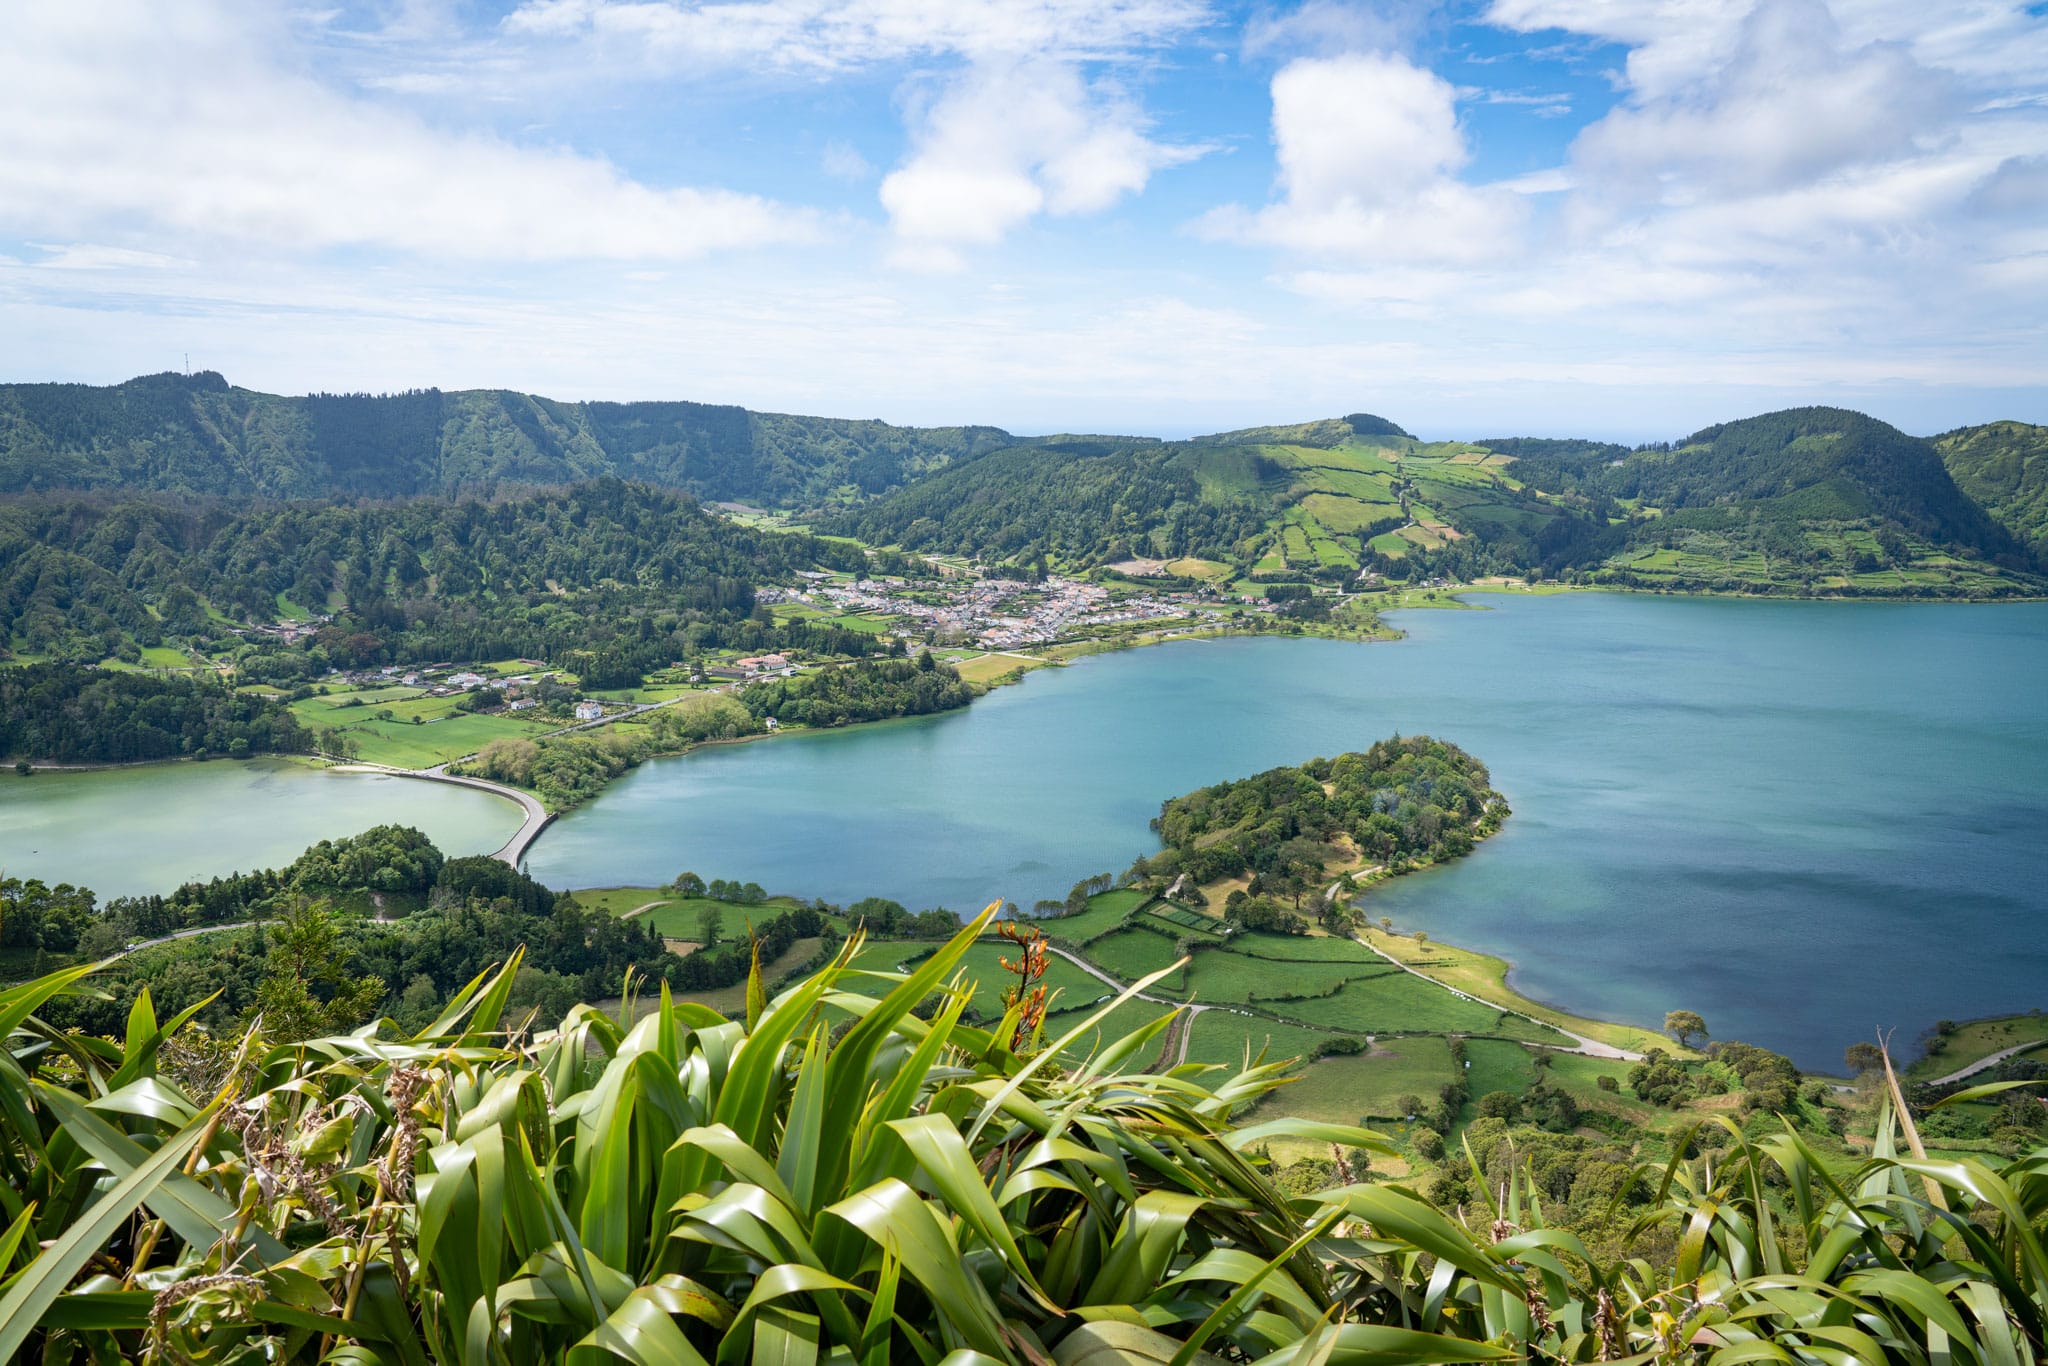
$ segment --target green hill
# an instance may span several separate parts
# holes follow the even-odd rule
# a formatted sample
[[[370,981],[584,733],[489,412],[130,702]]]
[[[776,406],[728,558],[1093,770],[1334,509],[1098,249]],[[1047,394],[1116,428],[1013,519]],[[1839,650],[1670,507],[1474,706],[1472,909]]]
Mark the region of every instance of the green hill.
[[[2040,560],[2048,560],[2048,427],[2005,421],[1954,430],[1934,439],[1933,443],[1954,482],[2005,527]]]
[[[1631,510],[1630,519],[1613,527],[1602,545],[1608,579],[1640,586],[1860,594],[1991,596],[2039,589],[2034,559],[2011,533],[1957,486],[1932,443],[1850,410],[1817,407],[1782,411],[1707,428],[1670,449],[1639,449],[1617,463],[1579,465],[1554,485],[1605,494]]]
[[[569,403],[500,390],[282,397],[234,387],[217,373],[148,375],[118,385],[24,384],[0,386],[0,491],[107,488],[288,498],[443,494],[507,483],[553,485],[606,475],[689,491],[703,498],[805,508],[881,493],[926,473],[1014,442],[1009,434],[990,427],[916,429],[868,421],[757,413],[734,406],[683,402]]]

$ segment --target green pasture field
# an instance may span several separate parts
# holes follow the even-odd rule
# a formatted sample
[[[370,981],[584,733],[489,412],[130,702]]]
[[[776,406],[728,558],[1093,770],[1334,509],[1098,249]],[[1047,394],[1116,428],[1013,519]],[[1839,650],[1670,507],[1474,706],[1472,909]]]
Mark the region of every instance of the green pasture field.
[[[1233,573],[1232,566],[1221,562],[1193,557],[1185,557],[1169,562],[1166,567],[1169,573],[1188,578],[1220,579]]]
[[[1087,908],[1081,914],[1033,921],[1052,938],[1074,944],[1114,927],[1148,898],[1146,893],[1130,889],[1115,889],[1090,898]]]
[[[1520,1096],[1535,1081],[1537,1070],[1527,1049],[1517,1044],[1485,1039],[1469,1039],[1465,1045],[1467,1058],[1466,1077],[1469,1095],[1474,1103],[1480,1097],[1493,1091],[1507,1091]]]
[[[1240,934],[1231,940],[1231,951],[1238,955],[1287,963],[1325,963],[1334,962],[1384,964],[1387,960],[1353,939],[1330,936],[1296,936],[1254,931]]]
[[[613,914],[621,914],[649,900],[662,898],[668,903],[649,912],[646,917],[665,937],[692,940],[697,939],[703,913],[711,908],[722,912],[721,943],[746,939],[748,922],[763,922],[803,904],[792,897],[773,897],[762,903],[748,905],[711,899],[668,896],[659,889],[617,889],[620,895],[608,899],[607,909]],[[627,894],[645,891],[639,900],[626,900]],[[578,891],[577,898],[582,901],[586,894]]]
[[[148,646],[140,649],[140,662],[145,668],[162,669],[189,669],[195,667],[190,656],[183,650],[167,646]]]
[[[1133,928],[1118,931],[1092,943],[1083,952],[1105,971],[1127,983],[1133,982],[1154,971],[1168,966],[1175,961],[1174,940],[1146,930]]]
[[[1247,1016],[1223,1009],[1205,1011],[1195,1018],[1187,1061],[1220,1065],[1235,1069],[1244,1065],[1246,1044],[1255,1059],[1263,1051],[1267,1062],[1310,1058],[1318,1044],[1332,1037],[1329,1032],[1254,1016]]]
[[[402,721],[385,722],[367,718],[347,721],[347,733],[360,741],[360,760],[397,767],[429,767],[476,751],[493,739],[523,737],[547,729],[507,717],[460,715],[418,726]]]
[[[586,910],[598,910],[613,916],[619,916],[650,901],[672,899],[662,888],[623,886],[613,887],[575,889],[568,892]]]
[[[1501,1012],[1457,997],[1409,973],[1393,973],[1351,984],[1327,999],[1286,1003],[1285,1013],[1309,1023],[1364,1032],[1493,1033],[1500,1025]]]
[[[1023,658],[1013,655],[991,653],[958,662],[956,667],[962,679],[970,684],[991,685],[999,681],[1045,665],[1045,661],[1033,658]]]
[[[1314,493],[1304,498],[1299,506],[1323,526],[1334,532],[1355,533],[1374,521],[1388,516],[1397,510],[1398,505],[1388,501],[1369,502],[1334,494]]]
[[[1456,1074],[1446,1039],[1431,1035],[1382,1040],[1364,1055],[1326,1057],[1303,1069],[1302,1080],[1287,1087],[1271,1102],[1276,1112],[1332,1122],[1380,1124],[1407,1119],[1395,1104],[1402,1095],[1413,1095],[1433,1105],[1440,1087]]]
[[[1280,1014],[1317,1024],[1336,1023],[1321,1019],[1314,1012],[1323,1000],[1278,1000],[1283,996],[1321,992],[1354,980],[1368,980],[1400,971],[1385,964],[1280,962],[1240,955],[1226,948],[1196,953],[1192,967],[1192,984],[1195,998],[1205,1003],[1255,1003]]]

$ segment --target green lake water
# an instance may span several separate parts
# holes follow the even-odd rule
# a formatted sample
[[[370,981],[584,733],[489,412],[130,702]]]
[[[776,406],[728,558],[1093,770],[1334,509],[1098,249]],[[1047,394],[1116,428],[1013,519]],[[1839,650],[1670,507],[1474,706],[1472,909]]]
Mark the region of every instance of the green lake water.
[[[0,776],[0,874],[90,886],[102,897],[169,891],[186,880],[288,864],[313,843],[386,824],[415,825],[449,855],[488,853],[500,848],[519,827],[523,814],[510,800],[451,785],[377,775],[326,772],[286,761],[258,760],[158,765],[88,772],[41,771],[27,778]]]
[[[1400,880],[1367,898],[1371,913],[1509,958],[1518,990],[1585,1013],[1655,1025],[1675,1006],[1700,1010],[1716,1033],[1789,1051],[1808,1067],[1839,1066],[1842,1047],[1884,1025],[1910,1036],[1934,1021],[2048,1005],[2048,606],[1787,603],[1591,594],[1478,598],[1494,610],[1405,612],[1406,641],[1376,644],[1266,638],[1177,644],[1089,659],[990,694],[964,713],[710,750],[644,766],[550,828],[529,852],[528,870],[553,886],[660,883],[687,869],[843,903],[871,893],[968,912],[999,896],[1026,905],[1158,847],[1147,825],[1163,799],[1200,785],[1363,745],[1393,732],[1442,734],[1484,759],[1516,811],[1503,833],[1457,865]]]

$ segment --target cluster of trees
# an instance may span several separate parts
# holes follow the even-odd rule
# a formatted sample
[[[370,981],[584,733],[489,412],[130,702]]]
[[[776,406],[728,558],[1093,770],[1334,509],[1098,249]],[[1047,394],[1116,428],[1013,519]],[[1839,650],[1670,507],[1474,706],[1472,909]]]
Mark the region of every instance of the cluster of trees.
[[[213,674],[173,675],[108,671],[67,663],[40,663],[0,670],[0,757],[65,763],[126,762],[182,757],[307,751],[312,748],[313,736],[282,705],[265,697],[237,693]]]
[[[823,727],[940,712],[966,706],[975,695],[952,665],[940,663],[927,651],[913,662],[907,659],[867,660],[749,686],[739,697],[749,714],[762,720],[773,718],[781,724]]]
[[[1706,1062],[1687,1062],[1655,1047],[1628,1071],[1627,1086],[1639,1099],[1670,1109],[1696,1098],[1740,1090],[1742,1111],[1766,1114],[1789,1113],[1801,1097],[1802,1076],[1789,1059],[1770,1050],[1733,1040],[1708,1044]]]
[[[1290,897],[1295,908],[1323,879],[1325,865],[1359,856],[1397,870],[1410,862],[1458,857],[1496,829],[1509,812],[1483,764],[1455,745],[1426,736],[1385,739],[1368,749],[1214,785],[1167,801],[1153,824],[1167,848],[1136,866],[1140,874],[1206,884],[1250,872],[1252,896]]]
[[[921,474],[1012,443],[1008,433],[989,427],[916,429],[869,421],[755,413],[733,406],[684,402],[566,403],[512,392],[415,390],[392,394],[316,394],[297,399],[233,388],[216,372],[147,375],[119,385],[25,384],[0,386],[0,491],[121,488],[275,498],[449,494],[513,485],[553,485],[602,474],[777,508],[822,505],[846,484],[876,494]]]
[[[629,966],[658,979],[681,967],[651,925],[584,908],[503,863],[484,857],[446,858],[423,834],[408,827],[384,826],[346,840],[322,841],[289,866],[186,885],[167,897],[117,898],[98,909],[89,890],[14,882],[0,884],[0,924],[12,962],[20,963],[30,936],[44,955],[109,956],[130,942],[199,927],[250,921],[250,929],[195,936],[130,955],[95,978],[111,999],[76,998],[58,1012],[67,1023],[93,1033],[116,1032],[142,989],[166,1015],[220,994],[200,1016],[212,1026],[229,1026],[261,1011],[273,1038],[305,1037],[356,1027],[383,1013],[416,1027],[427,1022],[452,992],[523,945],[526,952],[512,1005],[549,1007],[615,994]],[[373,892],[407,913],[387,923],[341,912],[336,907],[363,904]]]
[[[341,668],[438,659],[548,658],[579,672],[587,687],[630,686],[647,671],[718,648],[795,649],[856,656],[875,648],[874,637],[837,626],[775,621],[754,603],[752,586],[816,567],[858,570],[867,563],[859,548],[811,537],[758,532],[709,515],[684,494],[604,478],[558,490],[524,493],[497,501],[424,499],[372,504],[309,502],[251,508],[163,499],[31,498],[0,505],[0,634],[35,652],[96,660],[125,646],[178,638],[235,651],[244,676],[285,686]],[[307,642],[237,641],[207,605],[235,621],[270,622],[283,601],[332,616]]]
[[[594,796],[612,779],[652,757],[683,752],[699,743],[760,733],[763,722],[730,695],[707,693],[687,698],[641,717],[636,724],[536,739],[505,737],[489,741],[474,759],[454,771],[532,789],[553,809],[566,809]]]

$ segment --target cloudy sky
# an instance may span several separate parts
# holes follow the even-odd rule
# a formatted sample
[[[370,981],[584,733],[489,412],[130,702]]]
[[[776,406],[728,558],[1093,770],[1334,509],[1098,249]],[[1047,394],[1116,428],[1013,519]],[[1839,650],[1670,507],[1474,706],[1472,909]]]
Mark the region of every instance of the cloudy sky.
[[[906,422],[1179,434],[1371,409],[1429,435],[1577,434],[1648,440],[1792,402],[1842,402],[1924,433],[2003,416],[2048,422],[2048,0],[1285,0],[424,0],[294,5],[287,0],[68,0],[10,5],[0,59],[0,378],[107,382],[189,363],[273,392],[502,386],[569,398],[684,398]]]

